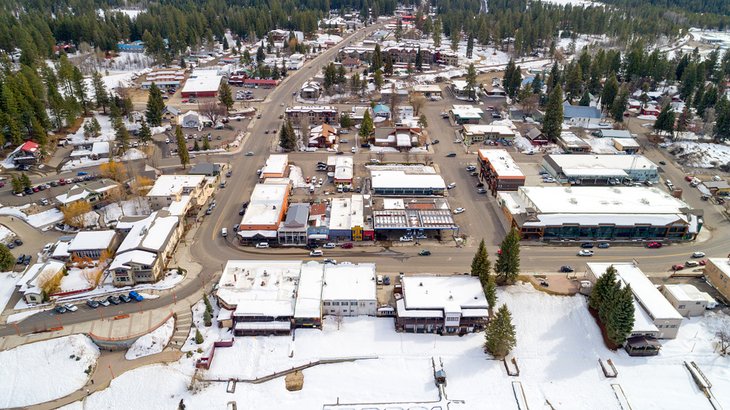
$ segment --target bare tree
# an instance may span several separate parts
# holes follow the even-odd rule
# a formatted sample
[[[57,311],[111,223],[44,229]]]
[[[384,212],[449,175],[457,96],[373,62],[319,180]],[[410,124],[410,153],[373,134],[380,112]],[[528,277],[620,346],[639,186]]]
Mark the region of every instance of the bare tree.
[[[337,330],[340,330],[344,322],[344,319],[341,313],[339,311],[335,314],[334,319],[337,326]]]
[[[379,162],[382,163],[384,161],[385,155],[383,151],[378,151],[376,154],[376,156]]]
[[[420,112],[420,111],[423,107],[425,105],[426,101],[425,97],[419,94],[418,95],[414,95],[411,99],[411,105],[413,106],[414,110],[414,116],[419,116]]]
[[[716,344],[720,354],[724,356],[728,354],[730,350],[730,329],[726,324],[725,328],[721,330],[716,333],[716,337],[717,339]]]
[[[198,107],[200,113],[212,122],[212,125],[215,126],[219,119],[225,115],[225,108],[221,105],[214,99],[206,99],[205,101],[199,102]]]

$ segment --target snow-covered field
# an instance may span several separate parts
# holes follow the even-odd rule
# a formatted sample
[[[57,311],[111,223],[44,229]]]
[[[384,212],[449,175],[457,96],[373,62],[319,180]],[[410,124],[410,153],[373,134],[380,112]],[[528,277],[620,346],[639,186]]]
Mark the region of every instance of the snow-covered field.
[[[431,358],[442,359],[447,376],[448,398],[465,400],[465,409],[517,409],[512,386],[514,380],[522,383],[528,405],[533,408],[578,409],[621,409],[611,385],[620,385],[633,409],[711,409],[709,402],[695,385],[682,363],[685,359],[695,361],[713,384],[713,393],[721,403],[730,403],[730,360],[713,353],[713,333],[727,316],[713,314],[685,321],[677,340],[664,341],[661,356],[646,358],[631,358],[622,351],[612,352],[605,348],[598,328],[587,311],[585,297],[557,297],[538,292],[528,285],[517,285],[499,291],[499,302],[510,306],[517,331],[518,344],[514,352],[520,368],[520,377],[508,377],[502,363],[491,359],[482,351],[483,333],[451,338],[428,334],[395,333],[392,319],[362,317],[345,319],[339,331],[333,320],[326,320],[323,330],[296,330],[296,342],[290,337],[238,337],[231,348],[217,348],[211,371],[197,373],[200,377],[260,376],[320,358],[375,355],[377,359],[314,367],[304,371],[304,386],[300,392],[287,392],[282,378],[258,385],[238,384],[234,394],[227,394],[225,382],[201,385],[195,394],[188,389],[193,371],[193,361],[199,354],[171,365],[146,367],[131,371],[114,380],[110,388],[88,397],[85,408],[128,408],[127,398],[132,397],[149,408],[172,408],[183,399],[188,408],[224,408],[228,401],[237,401],[239,407],[267,409],[314,409],[330,403],[378,403],[437,400],[438,394],[433,382]],[[616,379],[605,379],[598,364],[599,359],[613,359],[619,374]],[[205,329],[206,345],[222,331],[213,327]],[[195,315],[198,320],[202,309],[196,304]],[[372,410],[388,407],[372,405]]]
[[[150,355],[160,353],[169,342],[174,330],[174,318],[170,317],[165,323],[150,333],[144,335],[135,341],[133,345],[129,348],[125,355],[126,360],[131,360]]]
[[[16,285],[19,279],[20,279],[20,275],[13,272],[0,272],[0,314],[4,309],[16,289]]]
[[[670,152],[675,152],[675,155],[679,162],[691,167],[704,168],[715,168],[720,165],[724,165],[730,163],[730,146],[721,144],[709,143],[702,143],[690,141],[680,141],[673,144],[668,148]]]
[[[24,406],[47,401],[62,397],[82,387],[87,383],[88,376],[85,372],[88,368],[93,367],[99,355],[99,350],[85,335],[73,335],[24,345],[0,353],[0,407],[4,408]]]

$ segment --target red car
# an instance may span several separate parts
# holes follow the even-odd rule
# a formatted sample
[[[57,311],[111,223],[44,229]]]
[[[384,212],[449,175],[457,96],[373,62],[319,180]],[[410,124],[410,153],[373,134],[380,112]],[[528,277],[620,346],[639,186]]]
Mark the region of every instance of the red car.
[[[661,248],[662,246],[663,245],[659,242],[648,242],[646,245],[647,248],[653,248],[651,249]]]
[[[684,265],[680,264],[676,264],[672,266],[672,270],[675,271],[681,270],[684,269]]]
[[[699,263],[699,265],[704,266],[706,265],[707,261],[703,259],[704,260],[700,260]]]
[[[689,182],[690,180],[691,182],[694,178],[694,176],[690,175],[686,175],[684,179]]]
[[[341,248],[346,249],[350,249],[354,247],[354,245],[353,244],[348,242],[349,243],[343,243],[341,246]]]

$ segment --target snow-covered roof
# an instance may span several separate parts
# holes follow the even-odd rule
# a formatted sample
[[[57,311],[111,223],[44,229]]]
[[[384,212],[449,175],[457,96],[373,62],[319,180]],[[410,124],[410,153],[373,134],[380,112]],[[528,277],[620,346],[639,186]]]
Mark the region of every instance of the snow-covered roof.
[[[213,70],[209,70],[201,71],[197,70],[194,74],[198,77],[190,77],[186,82],[182,90],[182,93],[194,93],[218,91],[223,76],[217,74],[217,72]]]
[[[360,264],[342,264],[336,265],[326,264],[324,267],[324,281],[322,289],[322,300],[341,300],[376,301],[375,264],[367,263]]]
[[[417,276],[405,276],[401,278],[406,309],[435,309],[442,310],[451,305],[455,305],[463,309],[484,309],[488,307],[483,290],[478,278],[470,276]]]
[[[301,271],[296,294],[295,310],[294,315],[295,318],[312,318],[321,316],[322,286],[324,272],[322,264],[314,261],[301,264]]]
[[[666,284],[668,285],[663,285],[664,289],[675,297],[678,301],[701,302],[707,302],[709,294],[699,291],[696,287],[690,284]]]
[[[503,149],[480,149],[478,152],[480,159],[486,160],[499,177],[514,177],[523,178],[525,177],[518,165],[507,151]]]
[[[307,113],[310,112],[332,112],[337,113],[337,109],[332,106],[294,106],[292,107],[287,107],[285,110],[286,113],[295,112]]]
[[[606,138],[610,138],[631,139],[632,137],[630,131],[626,130],[605,129],[603,130],[599,130],[601,137]]]
[[[640,144],[635,140],[632,138],[612,138],[612,142],[616,145],[617,144],[623,148],[636,148],[636,149],[640,148]]]
[[[616,270],[618,278],[626,285],[630,285],[634,295],[641,305],[654,320],[679,319],[683,318],[672,305],[667,300],[656,287],[634,263],[628,262],[620,262],[618,263],[588,263],[587,265],[597,278],[603,275],[609,266],[613,266]]]
[[[180,200],[172,201],[168,207],[166,208],[170,215],[177,216],[184,216],[188,209],[191,201],[192,197],[188,195],[184,195],[180,197]]]
[[[62,259],[66,258],[71,255],[70,254],[68,250],[68,249],[70,242],[64,241],[60,241],[56,243],[56,244],[52,254],[51,255],[52,258],[58,258]]]
[[[147,195],[149,197],[154,197],[158,196],[165,197],[178,194],[185,191],[187,189],[193,189],[203,184],[206,176],[200,175],[161,175],[155,181],[154,185]]]
[[[115,230],[106,230],[102,231],[82,231],[76,234],[73,240],[69,243],[68,250],[70,252],[89,250],[103,250],[109,248],[116,234]]]
[[[352,228],[350,215],[352,214],[351,210],[352,204],[351,198],[345,197],[340,198],[332,198],[330,209],[329,230],[349,230]]]
[[[229,307],[235,307],[235,316],[293,316],[296,290],[296,284],[300,277],[301,261],[241,260],[230,260],[225,266],[218,284],[217,296]]]
[[[272,154],[267,158],[265,165],[262,169],[261,175],[265,177],[268,175],[285,175],[288,165],[288,154]]]
[[[179,217],[175,216],[161,216],[158,212],[154,212],[147,217],[134,223],[129,232],[122,242],[117,250],[117,254],[137,249],[153,252],[161,252],[167,243],[170,237],[178,225],[179,221]]]
[[[464,124],[463,127],[463,133],[468,136],[477,135],[496,135],[502,138],[514,138],[516,133],[507,126],[503,125],[495,125],[473,124]]]
[[[99,142],[94,142],[92,146],[92,153],[98,155],[109,154],[110,152],[110,142],[106,141],[101,141]]]
[[[335,180],[351,180],[353,177],[353,158],[350,156],[337,156],[335,164],[335,172],[334,176]]]
[[[450,110],[454,116],[464,119],[468,118],[475,119],[481,118],[481,115],[485,112],[480,108],[475,106],[467,105],[453,105],[452,109]]]
[[[726,258],[708,258],[709,262],[713,264],[727,280],[730,280],[730,259]]]
[[[371,169],[371,185],[373,189],[392,188],[422,188],[445,189],[446,185],[442,177],[437,174],[421,174],[409,173],[404,170],[379,170]]]
[[[590,145],[589,143],[580,138],[572,132],[561,132],[559,138],[566,146],[573,147],[589,147]]]
[[[156,254],[151,252],[140,250],[135,250],[127,252],[116,255],[107,270],[114,270],[120,268],[131,269],[130,263],[133,263],[143,265],[152,266],[157,258]]]
[[[434,84],[427,84],[423,85],[414,85],[413,87],[413,91],[415,92],[430,93],[440,93],[441,89],[438,85]]]
[[[635,170],[657,170],[657,165],[642,155],[613,155],[607,154],[603,155],[589,154],[551,154],[544,159],[550,165],[554,164],[558,167],[557,171],[564,170],[572,170],[575,174],[579,170],[584,170],[591,174],[601,170],[609,170],[613,172],[623,173]],[[621,144],[625,141],[621,139]]]
[[[38,287],[38,280],[49,272],[53,275],[64,269],[64,264],[65,263],[53,260],[48,260],[47,262],[32,264],[16,284],[20,286],[19,291],[23,293],[33,292],[34,293],[40,293],[41,291]]]
[[[281,214],[287,200],[287,195],[289,191],[289,186],[284,184],[256,184],[250,197],[249,205],[241,221],[241,225],[274,225],[279,223]]]

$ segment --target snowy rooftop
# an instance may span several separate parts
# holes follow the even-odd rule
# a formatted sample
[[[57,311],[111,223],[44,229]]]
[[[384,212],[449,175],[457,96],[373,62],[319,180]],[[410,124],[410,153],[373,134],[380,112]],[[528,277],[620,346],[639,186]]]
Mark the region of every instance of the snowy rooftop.
[[[351,180],[353,177],[353,157],[349,156],[336,156],[335,165],[335,172],[334,176],[335,180]]]
[[[704,292],[699,291],[696,287],[690,284],[668,284],[662,286],[670,293],[679,301],[691,301],[700,302],[707,301],[709,296],[711,299],[711,296]]]
[[[288,113],[291,112],[337,112],[336,108],[332,106],[295,106],[291,107],[287,107],[285,111]]]
[[[40,292],[40,291],[37,287],[37,283],[39,278],[49,272],[49,274],[54,274],[60,271],[64,268],[64,264],[65,263],[53,260],[42,263],[32,264],[16,284],[20,286],[19,291],[24,293],[29,291]]]
[[[167,243],[170,237],[178,225],[179,218],[176,216],[161,216],[157,211],[147,217],[133,224],[131,229],[118,248],[116,253],[120,253],[135,249],[142,249],[154,252],[160,252]]]
[[[105,230],[103,231],[82,231],[78,233],[68,246],[68,251],[70,252],[86,250],[103,250],[109,248],[116,233],[114,230]]]
[[[192,189],[200,185],[204,182],[205,178],[203,175],[160,175],[155,181],[153,188],[148,192],[147,196],[151,197],[158,196],[168,196],[179,193],[187,189]]]
[[[272,154],[267,158],[265,165],[262,169],[262,176],[265,177],[268,175],[284,175],[288,166],[288,155],[284,154]]]
[[[563,141],[567,146],[575,147],[579,147],[590,146],[587,142],[580,138],[572,132],[561,132],[559,139]]]
[[[520,177],[524,178],[524,175],[517,164],[508,152],[503,149],[480,149],[478,152],[480,159],[486,160],[500,177]]]
[[[324,281],[322,291],[322,300],[377,300],[376,293],[375,274],[375,264],[365,263],[355,264],[324,265]]]
[[[121,254],[116,255],[108,268],[109,271],[119,268],[131,269],[130,262],[142,265],[152,266],[157,258],[156,254],[151,252],[140,250],[134,250],[129,252],[125,252]]]
[[[272,225],[280,222],[281,211],[287,200],[287,195],[289,191],[289,186],[280,184],[257,184],[254,189],[251,195],[249,205],[241,221],[241,225]]]
[[[171,202],[167,209],[170,215],[177,216],[183,216],[187,210],[192,199],[191,195],[184,195],[180,197],[180,200]]]
[[[321,317],[322,286],[323,278],[323,265],[315,261],[311,261],[302,264],[300,277],[296,294],[295,311],[294,316],[297,318],[304,318]]]
[[[633,293],[636,298],[654,320],[671,319],[682,319],[682,317],[660,292],[655,286],[635,264],[630,262],[620,262],[618,263],[587,263],[589,269],[594,273],[596,277],[600,277],[606,270],[609,266],[613,266],[617,272],[617,277],[625,284],[630,285]]]
[[[481,118],[481,115],[484,113],[482,109],[478,107],[469,105],[453,105],[451,111],[453,115],[462,118]]]
[[[274,261],[230,260],[226,265],[218,284],[217,296],[227,305],[231,307],[236,307],[236,315],[254,315],[293,316],[294,308],[296,284],[300,277],[301,261]]]
[[[352,198],[345,197],[341,198],[332,198],[330,209],[330,215],[329,230],[350,230],[352,227],[351,216],[353,212],[352,209]]]
[[[712,264],[716,266],[719,271],[730,281],[730,259],[726,258],[709,258],[709,260]]]
[[[441,89],[438,85],[434,84],[427,84],[423,85],[415,85],[413,86],[413,90],[414,92],[435,93],[440,93]]]
[[[561,213],[572,214],[683,214],[682,209],[690,209],[689,205],[657,188],[643,187],[548,187],[533,186],[529,187],[519,187],[515,196],[521,203],[524,212],[525,207],[531,207],[543,214],[557,214]]]
[[[463,131],[465,135],[484,135],[486,134],[497,135],[502,138],[511,138],[515,137],[515,132],[508,127],[503,125],[495,125],[473,124],[463,124]]]
[[[205,73],[200,72],[198,76],[190,78],[186,81],[181,93],[192,93],[205,92],[218,91],[222,78],[222,77],[212,70],[209,70]]]
[[[562,169],[585,169],[593,171],[596,170],[634,170],[651,169],[656,170],[657,166],[643,155],[602,155],[558,154],[548,155],[545,159],[548,163],[552,162]]]
[[[373,189],[384,188],[424,188],[445,189],[446,185],[442,177],[436,174],[418,174],[408,173],[404,171],[387,171],[371,170],[371,185]]]
[[[401,278],[403,289],[406,309],[435,309],[442,310],[447,308],[452,309],[455,305],[462,309],[487,309],[487,303],[479,280],[475,277],[459,275],[461,276],[405,276]]]

